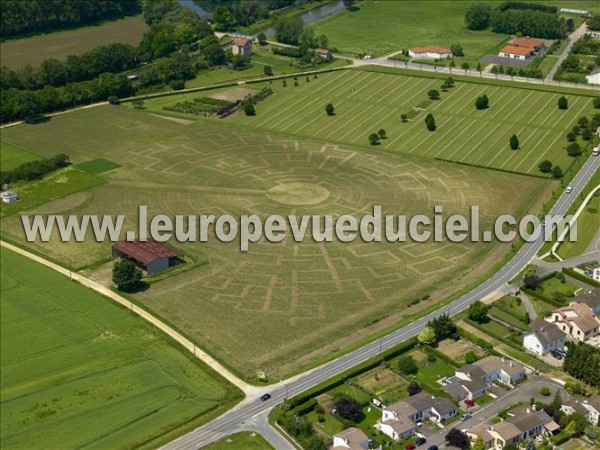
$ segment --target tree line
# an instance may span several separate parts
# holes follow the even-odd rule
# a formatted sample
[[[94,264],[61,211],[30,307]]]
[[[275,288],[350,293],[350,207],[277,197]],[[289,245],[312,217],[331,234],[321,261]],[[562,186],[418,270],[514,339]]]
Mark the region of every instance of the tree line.
[[[69,165],[69,157],[64,154],[58,154],[51,158],[36,160],[24,163],[12,170],[0,172],[0,185],[9,184],[21,181],[31,181],[40,179],[45,175]]]
[[[101,20],[112,19],[140,12],[140,0],[121,0],[117,1],[103,0],[88,0],[84,1],[78,0],[1,0],[0,5],[2,12],[0,16],[0,35],[2,39],[13,38],[29,34],[35,34],[65,28],[83,25]]]
[[[260,20],[267,19],[270,17],[272,12],[284,8],[291,6],[298,2],[294,0],[259,0],[239,2],[232,2],[228,0],[215,0],[219,5],[212,10],[212,21],[218,31],[227,31],[234,30],[238,27],[250,26]]]
[[[570,375],[580,380],[593,387],[600,387],[600,350],[585,343],[578,342],[569,345],[564,361],[564,370]]]
[[[557,39],[565,37],[568,27],[565,19],[557,15],[557,8],[532,3],[518,2],[506,2],[495,8],[485,4],[475,4],[468,9],[465,16],[466,27],[472,30],[482,30],[490,28],[496,33],[509,34],[519,34],[547,39]]]
[[[159,85],[171,84],[174,89],[184,88],[184,80],[194,77],[198,69],[223,64],[227,61],[227,56],[209,25],[190,9],[182,7],[176,0],[166,0],[158,2],[144,2],[143,8],[145,20],[150,26],[138,47],[121,44],[102,46],[80,55],[69,56],[64,62],[52,59],[45,60],[40,67],[35,69],[29,66],[15,72],[3,66],[0,72],[0,122],[19,120],[31,120],[45,113],[104,100],[110,97],[126,97]],[[123,72],[140,67],[139,81],[131,82]],[[188,53],[190,49],[198,50],[199,56],[193,63]],[[140,64],[152,62],[142,68]]]

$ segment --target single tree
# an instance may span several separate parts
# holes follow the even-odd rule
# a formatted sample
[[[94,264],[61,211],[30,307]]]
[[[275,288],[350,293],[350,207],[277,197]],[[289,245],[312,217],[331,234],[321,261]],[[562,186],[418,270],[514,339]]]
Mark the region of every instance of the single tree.
[[[478,110],[482,110],[488,108],[489,106],[489,101],[488,96],[484,94],[476,99],[475,105]]]
[[[282,84],[284,88],[288,86],[287,85],[286,79],[284,79]]]
[[[330,103],[328,103],[325,108],[327,116],[331,116],[335,115],[335,110],[334,106]]]
[[[477,361],[477,357],[474,351],[473,350],[469,350],[465,355],[465,363],[470,364],[471,364]]]
[[[470,441],[467,435],[461,431],[453,427],[445,436],[445,440],[447,445],[457,447],[463,450],[470,449]]]
[[[567,133],[566,137],[569,142],[573,142],[576,141],[577,137],[577,136],[574,132],[570,131],[572,132]]]
[[[381,129],[378,131],[378,135],[380,139],[386,139],[387,137],[385,129]]]
[[[436,341],[436,335],[435,331],[432,327],[428,326],[427,326],[419,333],[418,337],[418,341],[420,344],[427,345],[431,345],[435,343]]]
[[[578,126],[582,129],[587,128],[589,125],[589,120],[587,117],[583,116],[578,119]]]
[[[112,105],[119,105],[120,103],[120,101],[118,97],[114,95],[110,95],[109,97],[108,95],[107,101]]]
[[[262,32],[257,35],[258,43],[262,46],[266,44],[267,42],[267,37],[265,33]]]
[[[373,133],[369,135],[368,139],[371,145],[377,145],[380,143],[380,139],[378,134],[377,133]]]
[[[440,97],[440,95],[438,91],[434,89],[429,91],[428,90],[428,95],[431,100],[438,100]]]
[[[422,388],[420,384],[416,381],[411,381],[408,386],[407,390],[410,396],[416,395],[422,391]]]
[[[455,87],[454,86],[455,83],[452,77],[448,77],[445,81],[445,82],[449,88]]]
[[[354,422],[359,422],[363,417],[362,407],[359,402],[355,399],[351,397],[347,396],[343,396],[334,402],[335,408],[339,416],[347,420]]]
[[[583,140],[588,141],[592,139],[593,135],[593,133],[591,129],[589,128],[584,128],[581,133],[581,136]]]
[[[478,63],[476,70],[481,74],[483,70],[483,65],[482,67],[481,63]]]
[[[468,309],[468,315],[469,319],[479,323],[483,323],[489,321],[488,314],[489,306],[478,300],[470,305]]]
[[[143,108],[144,104],[144,101],[140,99],[136,99],[132,101],[132,103],[133,107],[137,109],[142,108]]]
[[[398,370],[404,374],[409,375],[414,374],[418,372],[418,367],[413,357],[411,356],[403,356],[398,359],[397,364]]]
[[[526,311],[524,315],[524,317],[523,322],[527,325],[531,324],[531,319],[529,314],[530,313]]]
[[[247,102],[244,107],[244,111],[247,116],[252,116],[256,115],[256,111],[254,106],[252,102]]]
[[[307,75],[305,79],[305,80],[307,83],[310,82],[310,77]]]
[[[125,259],[121,259],[114,264],[112,275],[112,280],[119,290],[126,291],[132,291],[139,287],[140,282],[142,278],[142,270],[133,262]]]
[[[564,110],[568,109],[568,101],[566,97],[563,96],[558,99],[558,109]]]
[[[262,67],[264,68],[263,69],[264,75],[268,76],[272,76],[273,74],[273,69],[271,65],[266,65]]]
[[[598,96],[594,98],[593,103],[594,108],[598,109],[599,107],[600,109],[600,96]]]
[[[562,178],[563,174],[563,172],[560,166],[557,165],[553,167],[552,172],[552,177],[558,179]]]
[[[425,119],[425,122],[428,130],[431,131],[435,131],[436,129],[436,125],[435,120],[432,114],[428,114]]]
[[[545,160],[541,162],[538,167],[541,172],[546,173],[550,173],[552,169],[552,165],[551,161],[547,160]]]
[[[575,142],[573,142],[567,146],[567,152],[569,156],[577,156],[581,155],[582,151],[582,149],[579,143]]]
[[[408,115],[406,114],[401,114],[400,119],[403,122],[407,122],[408,120]]]
[[[461,68],[466,72],[470,69],[470,65],[466,62],[464,62],[461,64]]]
[[[486,450],[485,444],[483,438],[480,436],[478,436],[475,442],[472,447],[472,450]]]
[[[513,134],[510,138],[509,141],[510,148],[513,150],[517,150],[519,147],[519,141],[516,135]]]
[[[535,275],[527,275],[523,280],[523,286],[528,289],[533,290],[537,289],[541,283],[541,280],[539,276]]]
[[[456,44],[451,46],[451,52],[453,56],[460,56],[458,57],[464,56],[464,52],[463,48],[460,44]]]

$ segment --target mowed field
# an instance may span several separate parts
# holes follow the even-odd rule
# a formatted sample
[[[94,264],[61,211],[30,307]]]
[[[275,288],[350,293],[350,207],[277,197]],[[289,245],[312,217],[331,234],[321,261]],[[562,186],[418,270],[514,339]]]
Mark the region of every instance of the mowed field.
[[[198,362],[191,359],[153,327],[97,294],[40,265],[6,249],[1,249],[1,283],[1,446],[8,449],[59,448],[154,448],[232,406],[242,395]]]
[[[387,131],[387,139],[381,141],[378,149],[429,158],[437,158],[523,173],[540,174],[537,164],[546,159],[566,170],[574,160],[566,154],[566,134],[581,116],[593,113],[592,96],[567,95],[570,107],[565,111],[557,109],[557,100],[564,94],[458,81],[448,93],[441,92],[442,80],[359,70],[342,70],[308,79],[299,78],[297,87],[289,79],[286,87],[279,81],[270,84],[275,94],[257,106],[257,116],[249,117],[241,114],[230,120],[240,125],[352,145],[369,146],[368,136],[382,128]],[[475,99],[484,94],[488,96],[491,106],[485,110],[475,109]],[[429,113],[433,114],[438,129],[434,132],[427,131],[423,118]],[[521,148],[513,152],[509,146],[509,139],[512,134],[518,135]],[[441,100],[430,101],[427,92],[433,89],[440,91]],[[335,116],[327,116],[324,109],[327,102],[335,106]],[[404,124],[400,119],[402,113],[413,117]]]
[[[38,213],[126,214],[125,229],[135,229],[138,205],[148,205],[149,215],[202,214],[256,214],[263,218],[272,214],[321,214],[362,216],[381,204],[384,214],[431,214],[435,205],[443,205],[445,214],[467,213],[471,205],[480,205],[483,227],[490,226],[495,216],[511,212],[518,216],[538,209],[555,187],[555,182],[343,145],[323,143],[206,120],[179,122],[125,106],[101,107],[53,118],[44,124],[6,129],[1,137],[12,144],[34,149],[41,155],[53,155],[58,148],[78,163],[102,157],[123,166],[100,174],[108,183],[36,208]],[[317,244],[309,237],[300,243],[289,237],[279,244],[256,242],[246,254],[239,251],[239,241],[220,243],[211,233],[207,243],[170,243],[192,259],[209,262],[158,282],[135,297],[138,301],[160,314],[244,377],[254,377],[257,370],[265,370],[272,379],[289,373],[378,330],[384,329],[480,279],[510,251],[510,246],[493,243],[364,243],[360,240],[345,244],[337,241]],[[37,251],[75,267],[88,266],[88,275],[107,282],[110,265],[95,266],[110,257],[110,242],[97,243],[89,236],[83,243],[61,243],[55,238],[49,243],[29,244]],[[14,215],[1,220],[3,237],[23,243],[23,233],[19,218]],[[409,302],[426,294],[432,297],[410,307]]]
[[[50,58],[63,59],[70,55],[80,54],[98,46],[115,43],[122,43],[134,45],[138,45],[144,33],[148,28],[141,15],[102,23],[98,25],[91,25],[76,29],[63,31],[8,41],[0,43],[0,57],[1,65],[14,69],[18,69],[27,65],[38,66],[46,59]]]
[[[461,62],[466,61],[474,67],[484,54],[497,54],[497,49],[507,42],[510,36],[495,33],[490,30],[474,31],[467,29],[464,18],[466,11],[477,1],[429,1],[425,4],[416,1],[384,0],[357,1],[358,11],[345,11],[320,20],[310,25],[318,34],[326,34],[329,39],[329,44],[343,52],[352,54],[369,53],[375,56],[382,56],[408,48],[418,46],[444,46],[449,48],[457,43],[463,46],[465,56],[457,59],[459,68]],[[600,12],[597,1],[569,1],[569,7],[582,9],[594,12]],[[554,1],[545,3],[559,7],[565,7],[564,2]]]

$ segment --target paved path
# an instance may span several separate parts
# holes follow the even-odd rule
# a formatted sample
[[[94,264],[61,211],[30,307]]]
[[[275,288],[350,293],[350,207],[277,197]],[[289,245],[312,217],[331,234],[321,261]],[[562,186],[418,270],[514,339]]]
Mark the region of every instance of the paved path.
[[[175,330],[145,310],[139,307],[127,299],[99,283],[61,266],[11,244],[4,241],[0,241],[0,246],[8,249],[26,257],[78,282],[84,286],[91,289],[131,310],[134,313],[165,333],[170,337],[183,346],[187,350],[222,376],[245,393],[250,398],[256,398],[256,396],[260,396],[264,389],[249,385],[238,378],[234,375],[217,361]]]
[[[571,268],[586,263],[600,260],[600,255],[598,251],[593,251],[569,259],[557,262],[549,262],[536,258],[531,262],[537,266],[537,274],[540,276],[553,272],[561,270],[564,268]]]
[[[499,289],[520,272],[535,256],[543,244],[543,236],[537,241],[526,243],[508,263],[489,279],[468,293],[433,312],[381,338],[298,376],[272,387],[271,391],[272,398],[264,403],[259,400],[248,400],[233,410],[227,412],[214,420],[179,438],[164,446],[165,449],[190,450],[204,446],[222,437],[224,433],[228,434],[237,430],[241,425],[254,417],[270,410],[277,404],[325,381],[333,376],[353,367],[379,354],[381,350],[388,350],[420,332],[428,321],[441,314],[454,315],[466,309],[472,303]],[[584,188],[600,165],[600,158],[589,158],[576,175],[571,184],[573,190],[572,194],[561,194],[550,213],[553,214],[564,214]]]
[[[531,376],[527,382],[519,385],[500,397],[472,412],[473,417],[468,420],[456,422],[444,430],[439,432],[428,438],[427,445],[436,445],[441,448],[445,443],[445,436],[450,428],[469,429],[495,416],[504,409],[518,402],[529,403],[531,397],[535,397],[536,399],[547,403],[552,401],[556,392],[560,390],[563,401],[567,401],[569,396],[560,383],[549,378],[541,376]],[[542,387],[548,387],[551,391],[551,396],[543,397],[539,394]]]
[[[548,74],[545,79],[549,81],[553,80],[555,75],[563,61],[569,56],[572,47],[574,43],[582,37],[587,31],[587,25],[584,21],[581,26],[576,29],[572,34],[567,37],[569,41],[563,52],[559,56],[555,64],[552,68]]]
[[[537,312],[534,307],[530,297],[523,293],[522,292],[519,296],[521,299],[524,306],[528,313],[531,320],[531,321],[535,320],[538,316]]]

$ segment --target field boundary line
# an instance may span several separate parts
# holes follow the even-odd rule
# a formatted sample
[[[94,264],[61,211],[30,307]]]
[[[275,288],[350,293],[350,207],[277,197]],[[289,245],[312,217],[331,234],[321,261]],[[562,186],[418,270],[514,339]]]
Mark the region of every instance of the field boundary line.
[[[137,305],[101,284],[37,255],[18,247],[3,240],[0,240],[0,247],[8,249],[57,272],[71,279],[113,301],[123,306],[166,334],[171,338],[181,345],[198,359],[242,391],[246,396],[256,395],[260,392],[259,388],[249,385],[234,375],[217,361],[198,347],[191,341],[150,313]]]

